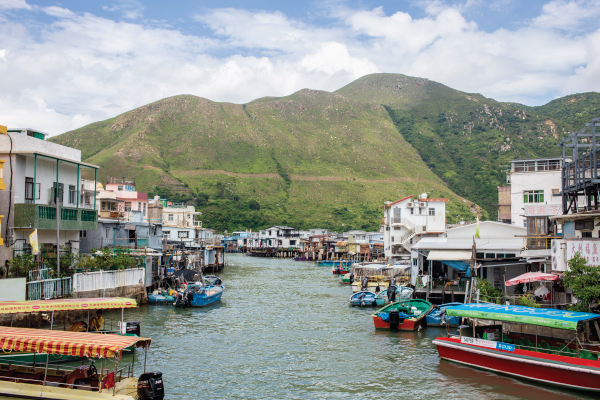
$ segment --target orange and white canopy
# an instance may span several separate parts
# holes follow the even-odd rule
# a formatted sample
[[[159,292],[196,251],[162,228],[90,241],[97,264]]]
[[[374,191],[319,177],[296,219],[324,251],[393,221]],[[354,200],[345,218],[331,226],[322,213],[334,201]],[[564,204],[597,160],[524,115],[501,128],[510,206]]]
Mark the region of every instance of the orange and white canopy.
[[[121,352],[124,348],[134,345],[145,348],[150,346],[151,339],[132,336],[126,336],[111,334],[46,330],[23,328],[0,327],[0,349],[5,352],[16,351],[26,351],[59,355],[99,358],[109,358],[120,357]]]
[[[128,308],[137,308],[137,303],[135,299],[123,298],[91,298],[81,299],[59,299],[31,301],[8,301],[0,302],[0,314],[7,314],[57,311],[80,310],[113,309]]]

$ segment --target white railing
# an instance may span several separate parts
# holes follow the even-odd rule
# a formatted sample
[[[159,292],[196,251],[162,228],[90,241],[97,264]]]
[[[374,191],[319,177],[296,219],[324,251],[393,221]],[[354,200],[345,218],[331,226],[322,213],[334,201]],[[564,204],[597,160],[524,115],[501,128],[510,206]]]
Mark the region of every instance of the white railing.
[[[100,290],[120,287],[137,285],[144,282],[145,272],[145,268],[136,268],[132,269],[109,271],[101,271],[86,273],[77,273],[73,275],[73,292],[80,292],[94,290]]]

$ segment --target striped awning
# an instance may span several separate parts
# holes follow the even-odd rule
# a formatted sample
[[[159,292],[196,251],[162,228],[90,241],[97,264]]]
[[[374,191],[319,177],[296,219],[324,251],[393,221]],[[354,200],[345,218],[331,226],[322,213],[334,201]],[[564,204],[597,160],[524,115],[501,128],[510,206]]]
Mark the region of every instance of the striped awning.
[[[122,308],[137,308],[137,303],[135,299],[125,298],[85,298],[73,299],[68,299],[41,300],[37,301],[8,301],[0,302],[0,314],[7,314],[56,311],[77,310],[117,309]]]
[[[120,357],[122,349],[134,345],[138,347],[149,347],[151,339],[132,336],[126,336],[111,334],[46,330],[23,328],[0,327],[0,349],[5,352],[16,351],[26,351],[59,355],[101,358],[109,358]]]

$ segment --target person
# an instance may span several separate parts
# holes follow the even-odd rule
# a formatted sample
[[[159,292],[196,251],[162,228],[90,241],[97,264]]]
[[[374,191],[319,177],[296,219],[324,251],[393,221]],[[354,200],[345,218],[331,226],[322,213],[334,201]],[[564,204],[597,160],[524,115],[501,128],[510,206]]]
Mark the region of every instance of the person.
[[[91,322],[90,323],[90,330],[93,331],[99,331],[103,328],[104,320],[102,316],[102,310],[97,310],[96,313],[96,317],[92,318]]]
[[[87,324],[83,321],[78,322],[74,322],[69,318],[68,317],[68,321],[70,324],[70,328],[69,326],[68,331],[73,332],[87,332]]]

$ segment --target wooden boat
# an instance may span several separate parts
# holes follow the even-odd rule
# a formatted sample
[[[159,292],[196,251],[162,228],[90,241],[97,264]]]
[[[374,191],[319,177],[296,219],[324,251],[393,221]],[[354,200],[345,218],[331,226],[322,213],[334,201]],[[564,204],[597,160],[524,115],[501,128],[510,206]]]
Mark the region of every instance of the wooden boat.
[[[162,400],[164,396],[164,388],[161,373],[146,373],[145,368],[139,378],[134,377],[132,365],[119,369],[119,361],[124,348],[132,346],[148,350],[151,340],[135,336],[101,335],[91,333],[4,327],[0,327],[0,342],[4,351],[40,351],[52,356],[66,356],[75,354],[83,358],[100,358],[99,368],[92,363],[75,367],[57,367],[45,364],[42,366],[22,366],[11,363],[0,363],[0,396],[27,398],[68,399],[108,399],[131,400],[135,399],[150,400]],[[116,361],[114,369],[108,370],[106,361],[109,357]]]
[[[222,280],[220,277],[213,275],[206,275],[208,276],[204,276],[203,279],[206,284],[213,285],[217,285],[222,286]]]
[[[342,284],[344,284],[351,285],[354,281],[354,274],[350,272],[340,276],[340,280]]]
[[[460,323],[460,318],[453,316],[451,317],[446,315],[442,316],[442,311],[450,307],[459,306],[464,303],[455,302],[453,303],[448,303],[440,305],[435,305],[432,309],[426,316],[426,325],[429,327],[438,327],[447,325],[453,327],[457,327]]]
[[[375,298],[376,294],[370,291],[361,291],[352,294],[349,299],[349,304],[352,306],[376,306]]]
[[[339,266],[341,265],[337,265],[332,267],[332,273],[334,274],[341,275],[345,275],[346,273],[350,273],[352,269],[350,265],[345,265]]]
[[[433,342],[437,347],[440,357],[450,361],[541,383],[569,388],[600,392],[600,364],[598,360],[598,352],[590,349],[597,346],[600,339],[600,333],[598,328],[599,314],[572,312],[554,309],[541,309],[519,306],[507,306],[484,303],[455,306],[447,309],[448,316],[472,318],[473,326],[460,328],[460,334],[436,338]],[[510,339],[508,332],[514,336],[524,332],[534,336],[534,342],[522,336],[518,339]],[[549,342],[561,344],[553,347]]]
[[[98,332],[94,332],[91,334],[100,334],[131,335],[135,334],[139,337],[139,322],[135,322],[137,328],[128,329],[128,322],[123,321],[123,311],[127,308],[137,308],[137,303],[135,299],[123,298],[81,298],[77,299],[61,299],[30,301],[10,301],[0,302],[0,314],[32,313],[43,312],[51,315],[51,329],[54,328],[54,311],[88,310],[87,323],[89,327],[89,313],[95,310],[100,309],[106,310],[111,309],[122,309],[122,318],[119,324],[112,325],[112,320],[105,320],[104,329]],[[81,357],[74,355],[57,355],[50,357],[46,354],[38,352],[22,351],[15,351],[8,353],[4,352],[0,352],[0,363],[5,362],[16,362],[22,365],[28,364],[36,365],[47,360],[49,364],[56,364],[81,360]],[[126,348],[125,352],[132,352],[135,348]],[[63,330],[67,329],[65,324]],[[107,325],[111,323],[110,327]]]
[[[413,331],[419,328],[426,315],[432,308],[432,304],[427,301],[419,299],[395,302],[384,307],[372,314],[374,325],[376,329],[398,330],[405,331]]]
[[[387,290],[390,282],[390,279],[382,275],[382,268],[385,266],[381,264],[366,264],[368,265],[354,267],[355,280],[352,283],[352,291],[357,292],[363,290],[368,290],[375,293],[383,290]]]

